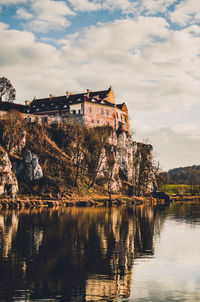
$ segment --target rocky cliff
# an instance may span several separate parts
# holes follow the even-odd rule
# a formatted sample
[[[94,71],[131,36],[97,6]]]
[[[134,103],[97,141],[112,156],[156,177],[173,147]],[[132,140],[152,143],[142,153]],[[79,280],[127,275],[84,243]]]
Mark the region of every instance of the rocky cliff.
[[[33,124],[25,124],[21,121],[19,131],[19,137],[15,141],[16,135],[12,138],[12,149],[8,147],[9,140],[12,135],[11,130],[6,140],[0,130],[0,144],[3,146],[0,150],[0,194],[10,190],[15,194],[18,189],[18,182],[20,188],[26,187],[26,192],[31,193],[50,193],[66,192],[69,188],[83,184],[88,185],[88,179],[91,180],[88,187],[92,186],[101,179],[103,185],[113,191],[122,191],[127,194],[140,196],[150,193],[157,188],[152,164],[153,158],[153,150],[152,145],[134,142],[130,134],[124,131],[115,131],[110,127],[103,129],[101,127],[91,130],[80,128],[76,126],[60,126],[56,127],[44,126]],[[94,171],[95,166],[98,171],[96,177]],[[96,156],[92,159],[94,152],[96,152]],[[108,136],[104,135],[107,130]],[[100,166],[98,162],[102,162]],[[9,157],[6,148],[9,153]]]
[[[42,169],[39,163],[39,160],[37,155],[36,154],[32,154],[28,149],[25,149],[22,155],[23,156],[23,160],[19,162],[14,160],[12,162],[12,169],[17,176],[18,177],[23,178],[29,181],[37,180],[41,178],[43,175]]]
[[[116,146],[115,157],[115,162],[113,170],[112,179],[112,189],[116,191],[121,189],[125,186],[127,191],[128,189],[131,195],[131,193],[138,196],[148,194],[157,189],[156,181],[153,169],[153,150],[152,145],[136,142],[134,141],[129,133],[122,131],[124,132],[118,133],[115,132],[111,140],[114,146]]]
[[[42,169],[39,163],[37,155],[33,154],[28,150],[25,150],[23,154],[23,159],[21,160],[13,158],[10,160],[7,152],[0,146],[0,194],[2,194],[15,195],[18,191],[18,178],[29,182],[40,179],[43,175]]]
[[[12,167],[11,162],[6,151],[0,146],[0,194],[6,193],[11,194],[16,194],[18,190],[18,182],[15,173],[12,171]]]

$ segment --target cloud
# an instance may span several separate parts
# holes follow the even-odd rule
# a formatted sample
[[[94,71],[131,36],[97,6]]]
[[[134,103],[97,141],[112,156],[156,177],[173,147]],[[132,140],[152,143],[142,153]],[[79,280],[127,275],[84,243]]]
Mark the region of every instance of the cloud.
[[[19,8],[16,13],[17,13],[17,17],[20,19],[27,20],[29,20],[33,18],[33,15],[27,11],[27,10],[23,8]]]
[[[146,14],[155,14],[159,12],[166,12],[170,6],[171,6],[177,2],[177,0],[144,0],[142,1],[138,0],[138,6],[140,2],[141,3],[140,8],[140,12],[146,12]]]
[[[0,30],[4,30],[9,28],[9,25],[2,22],[0,22]]]
[[[21,19],[28,20],[27,27],[31,30],[37,32],[47,32],[50,30],[61,30],[70,25],[70,23],[67,17],[70,16],[74,16],[75,14],[66,4],[64,1],[44,0],[43,1],[37,0],[32,0],[30,3],[29,11],[24,8],[19,8],[17,11],[17,17]]]
[[[170,17],[172,22],[176,23],[181,26],[187,26],[192,24],[199,23],[200,19],[200,10],[199,1],[197,0],[184,0],[186,1],[182,1],[178,4],[176,6],[173,12],[171,12]]]
[[[67,36],[58,42],[57,48],[48,44],[49,38],[43,39],[42,43],[37,41],[33,33],[9,29],[6,24],[0,22],[0,67],[2,76],[9,78],[16,89],[18,102],[22,103],[26,99],[31,99],[35,96],[40,97],[45,97],[52,93],[56,95],[63,95],[65,91],[80,92],[89,88],[93,90],[104,89],[112,85],[118,103],[127,102],[131,123],[137,134],[138,138],[149,137],[154,143],[158,152],[161,163],[165,163],[166,169],[186,164],[198,163],[199,153],[199,127],[187,129],[182,126],[182,130],[173,128],[169,122],[165,127],[163,123],[168,121],[174,112],[180,113],[187,112],[193,106],[200,106],[200,71],[200,44],[199,39],[196,35],[199,29],[197,26],[182,30],[176,31],[171,30],[166,20],[160,17],[148,17],[140,16],[136,18],[126,18],[85,28],[79,32]],[[50,22],[54,15],[54,11],[52,7],[45,13],[43,9],[39,10],[40,4],[36,1],[37,6],[33,7],[38,21]],[[55,19],[55,22],[62,26],[63,23]],[[56,14],[60,16],[60,9]],[[64,20],[67,15],[61,16]]]
[[[86,0],[69,0],[70,4],[72,5],[75,10],[80,11],[93,11],[97,10],[102,9],[102,5],[100,1],[93,1],[93,2]]]
[[[167,8],[171,6],[173,4],[177,2],[176,0],[134,0],[136,1],[128,0],[95,0],[91,1],[87,0],[69,0],[70,4],[74,7],[75,10],[80,11],[85,11],[106,10],[114,10],[118,9],[122,11],[124,13],[140,14],[144,14],[148,15],[155,14],[159,12],[163,12],[167,11]]]
[[[157,160],[159,160],[162,168],[166,170],[177,167],[182,167],[196,164],[200,164],[199,154],[200,152],[200,128],[197,128],[192,125],[175,125],[171,127],[159,127],[155,128],[147,127],[137,127],[136,132],[136,136],[135,138],[139,140],[143,137],[145,142],[145,138],[148,137],[150,143],[152,143],[154,147],[154,151],[157,156]]]
[[[69,0],[70,3],[76,11],[85,11],[90,12],[88,11],[107,10],[120,10],[124,13],[132,13],[136,12],[137,2],[137,1],[134,2],[130,0],[95,0],[91,1],[87,0]]]
[[[25,3],[29,0],[0,0],[0,5],[16,5],[24,3]]]

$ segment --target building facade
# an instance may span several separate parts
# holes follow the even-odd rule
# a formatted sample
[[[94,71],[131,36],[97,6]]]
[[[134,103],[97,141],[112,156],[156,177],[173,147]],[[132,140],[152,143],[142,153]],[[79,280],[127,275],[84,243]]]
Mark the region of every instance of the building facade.
[[[75,94],[67,93],[63,96],[57,96],[51,95],[47,98],[40,99],[34,98],[31,102],[26,100],[26,105],[12,104],[6,106],[19,111],[31,122],[48,123],[48,124],[65,122],[68,123],[74,122],[79,123],[88,127],[100,127],[108,125],[116,129],[121,129],[130,133],[130,129],[128,117],[128,111],[125,103],[121,104],[116,104],[112,88],[111,87],[107,90],[94,92],[89,90],[85,93]],[[2,103],[6,102],[0,102],[0,112]]]

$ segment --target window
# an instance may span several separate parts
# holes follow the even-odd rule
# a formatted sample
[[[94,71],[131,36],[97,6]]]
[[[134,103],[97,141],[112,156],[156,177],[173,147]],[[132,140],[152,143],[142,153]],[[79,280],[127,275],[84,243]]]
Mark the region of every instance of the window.
[[[63,108],[67,108],[67,105],[64,105]]]
[[[101,111],[101,115],[105,114],[104,113],[103,108]]]
[[[36,111],[39,111],[39,108],[37,108]]]
[[[92,109],[93,108],[89,107],[89,112],[92,113]]]
[[[107,123],[108,127],[110,124],[108,121]]]
[[[81,110],[79,108],[78,113],[79,114],[81,114]]]
[[[75,114],[76,114],[76,110],[72,110],[72,113]]]
[[[99,120],[97,120],[98,125],[99,124]]]
[[[92,123],[94,123],[94,120],[92,120]]]
[[[108,117],[109,115],[109,111],[107,109],[106,114]]]

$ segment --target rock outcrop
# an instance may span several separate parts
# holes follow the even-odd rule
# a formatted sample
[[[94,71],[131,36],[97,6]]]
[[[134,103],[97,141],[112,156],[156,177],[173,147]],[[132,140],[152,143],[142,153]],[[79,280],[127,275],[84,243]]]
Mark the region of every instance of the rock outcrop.
[[[132,137],[128,132],[122,131],[115,131],[113,130],[111,135],[108,136],[109,146],[108,150],[104,148],[101,155],[102,159],[102,166],[97,175],[97,179],[103,179],[103,184],[107,183],[110,191],[117,191],[121,190],[128,194],[139,196],[149,194],[157,189],[155,177],[153,169],[153,149],[151,145],[140,143],[133,141]],[[18,189],[18,181],[27,182],[31,182],[39,179],[43,176],[43,172],[39,162],[38,156],[27,149],[21,152],[26,142],[25,132],[20,146],[16,146],[13,150],[15,154],[10,157],[12,162],[11,163],[7,153],[1,146],[0,149],[0,194],[10,191],[8,192],[16,193]],[[63,169],[62,162],[57,162],[56,169]],[[62,181],[63,175],[57,177],[60,187],[60,181]],[[109,155],[113,155],[111,157],[112,167],[109,166]],[[55,175],[45,175],[53,178]],[[59,151],[58,147],[55,151]]]
[[[124,183],[129,189],[130,194],[139,195],[137,196],[148,194],[152,192],[157,189],[156,181],[153,169],[153,150],[152,145],[148,144],[140,143],[134,141],[129,133],[123,131],[119,133],[114,132],[114,134],[110,141],[116,148],[115,157],[115,162],[113,170],[112,181],[112,190],[117,191],[122,189]]]
[[[12,166],[10,160],[6,151],[0,146],[0,194],[6,193],[7,194],[12,195],[17,193],[18,189],[18,182],[16,177],[12,170]]]
[[[29,150],[25,150],[23,153],[23,161],[19,162],[13,162],[13,170],[16,174],[16,175],[29,181],[37,180],[41,178],[43,175],[42,169],[40,165],[39,164],[39,160],[36,154],[32,154]]]

